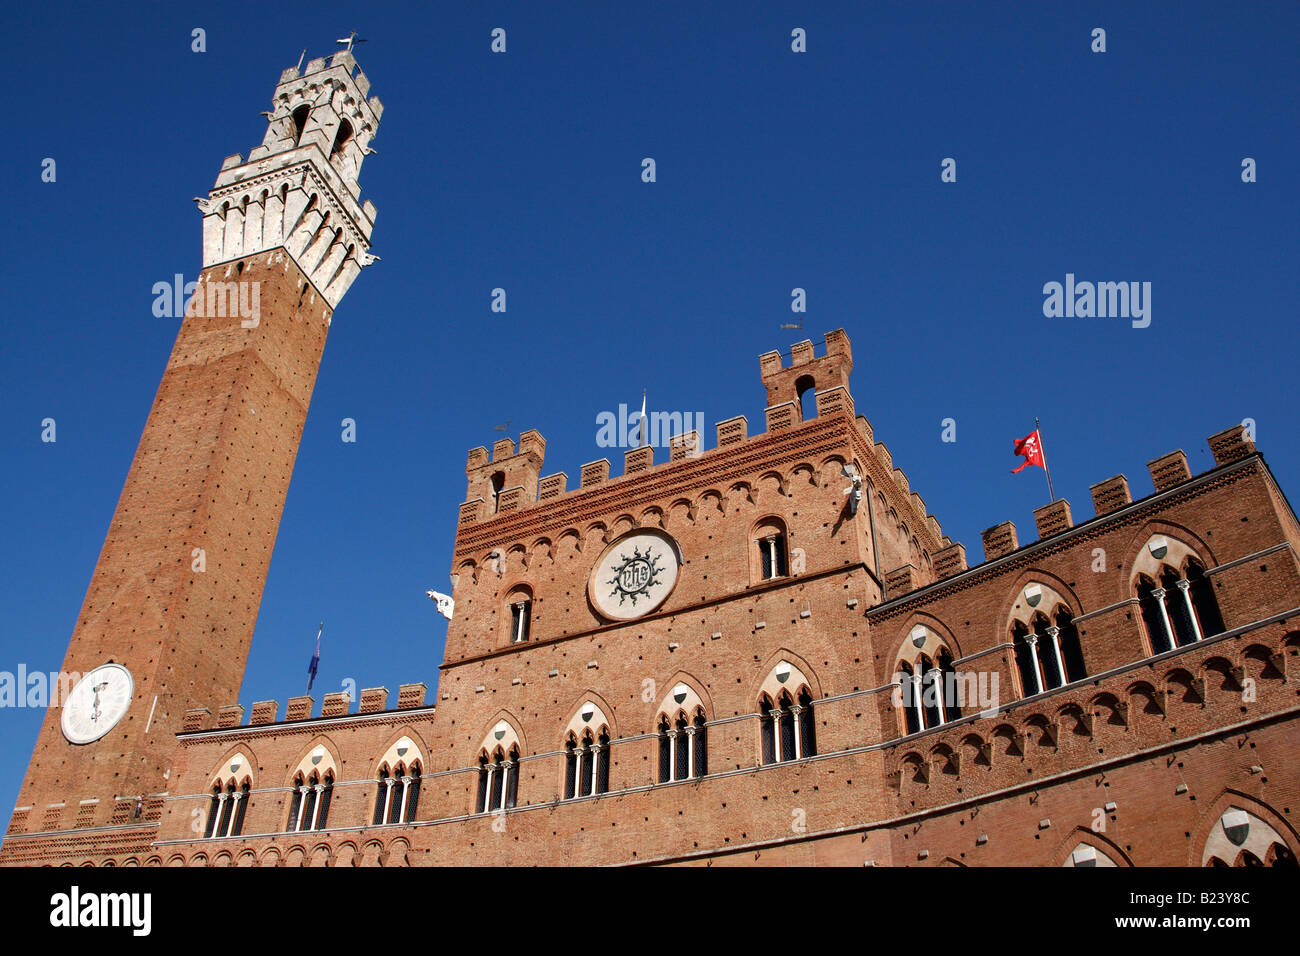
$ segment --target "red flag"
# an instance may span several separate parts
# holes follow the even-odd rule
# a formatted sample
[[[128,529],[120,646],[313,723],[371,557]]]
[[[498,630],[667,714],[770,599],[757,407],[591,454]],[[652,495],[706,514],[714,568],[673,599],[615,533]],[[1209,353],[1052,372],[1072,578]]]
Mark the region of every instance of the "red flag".
[[[1045,461],[1042,451],[1039,432],[1037,428],[1033,433],[1014,442],[1013,454],[1025,456],[1025,461],[1018,467],[1012,470],[1012,474],[1018,473],[1027,466],[1033,464],[1046,469]]]

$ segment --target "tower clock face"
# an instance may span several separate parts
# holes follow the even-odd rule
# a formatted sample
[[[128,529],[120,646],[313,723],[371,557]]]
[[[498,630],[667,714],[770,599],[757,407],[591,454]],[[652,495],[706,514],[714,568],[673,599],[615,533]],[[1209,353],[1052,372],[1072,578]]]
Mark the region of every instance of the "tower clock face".
[[[96,668],[84,676],[72,690],[63,706],[61,724],[65,737],[74,744],[85,744],[100,739],[115,726],[129,708],[133,693],[133,677],[124,666],[109,663]]]
[[[670,535],[656,529],[643,529],[624,536],[607,547],[599,558],[589,580],[588,588],[589,598],[601,615],[614,620],[629,620],[644,616],[660,607],[675,587],[680,565],[680,553],[677,543]]]

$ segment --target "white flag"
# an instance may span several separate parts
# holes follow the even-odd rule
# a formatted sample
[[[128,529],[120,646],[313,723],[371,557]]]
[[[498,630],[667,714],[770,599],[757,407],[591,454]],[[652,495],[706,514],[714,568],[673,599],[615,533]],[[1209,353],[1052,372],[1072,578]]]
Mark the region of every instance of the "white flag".
[[[428,590],[426,595],[436,602],[436,610],[448,620],[452,620],[454,613],[454,601],[452,597],[433,590]]]

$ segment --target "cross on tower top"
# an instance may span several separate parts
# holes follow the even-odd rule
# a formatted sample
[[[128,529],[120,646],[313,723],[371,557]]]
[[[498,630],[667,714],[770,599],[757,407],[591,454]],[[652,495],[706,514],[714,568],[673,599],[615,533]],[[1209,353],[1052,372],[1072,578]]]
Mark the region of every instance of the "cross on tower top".
[[[355,43],[366,42],[365,38],[358,38],[357,31],[353,30],[348,37],[335,40],[337,44],[343,45],[346,52],[351,52]]]

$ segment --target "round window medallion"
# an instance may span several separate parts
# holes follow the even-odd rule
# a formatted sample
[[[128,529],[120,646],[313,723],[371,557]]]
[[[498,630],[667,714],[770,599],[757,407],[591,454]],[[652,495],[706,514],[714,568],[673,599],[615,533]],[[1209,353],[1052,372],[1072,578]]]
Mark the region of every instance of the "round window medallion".
[[[601,615],[614,620],[629,620],[643,616],[658,608],[672,591],[677,579],[680,565],[680,552],[675,540],[666,533],[651,528],[629,533],[611,544],[602,552],[589,579],[588,590],[589,598]]]

